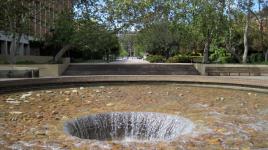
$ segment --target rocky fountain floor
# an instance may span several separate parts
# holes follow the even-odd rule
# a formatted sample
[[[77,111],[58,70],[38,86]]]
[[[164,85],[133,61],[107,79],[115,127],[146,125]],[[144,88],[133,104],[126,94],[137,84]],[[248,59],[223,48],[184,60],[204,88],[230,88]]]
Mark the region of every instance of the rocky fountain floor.
[[[228,89],[198,87],[194,87],[168,83],[150,84],[132,84],[108,85],[101,84],[72,88],[62,88],[10,93],[0,95],[0,145],[1,149],[170,149],[255,149],[268,148],[268,93],[261,93]],[[128,140],[120,141],[104,141],[81,139],[67,135],[63,130],[63,126],[66,121],[83,116],[107,112],[153,112],[169,114],[186,118],[192,121],[196,125],[191,133],[180,136],[174,140],[168,141],[152,141],[148,142]]]

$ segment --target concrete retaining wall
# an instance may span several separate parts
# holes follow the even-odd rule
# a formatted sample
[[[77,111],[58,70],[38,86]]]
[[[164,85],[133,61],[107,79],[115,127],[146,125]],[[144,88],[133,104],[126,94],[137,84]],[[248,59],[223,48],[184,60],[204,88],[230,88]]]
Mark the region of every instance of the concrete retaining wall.
[[[260,70],[268,70],[268,65],[258,65],[242,64],[194,64],[194,67],[198,70],[201,75],[208,75],[208,71],[207,73],[206,68],[211,67],[211,68],[214,67],[222,67],[229,68],[227,67],[234,68],[256,68]],[[261,72],[260,75],[263,76],[268,76],[268,73],[266,72]],[[234,74],[231,75],[239,75],[234,73]]]
[[[30,78],[39,77],[39,72],[38,68],[34,68],[20,67],[16,67],[12,68],[8,67],[1,67],[0,70],[0,78]]]
[[[70,58],[64,58],[63,60],[63,64],[31,64],[27,65],[29,64],[21,65],[0,65],[0,68],[9,67],[14,67],[12,66],[21,67],[38,68],[39,70],[39,76],[42,77],[56,77],[61,75],[69,65],[70,63]]]
[[[169,82],[183,84],[188,84],[200,86],[208,86],[215,87],[219,88],[219,86],[223,86],[227,88],[232,88],[242,90],[242,89],[247,90],[255,90],[259,89],[258,92],[268,92],[268,80],[262,76],[261,78],[255,77],[228,77],[198,76],[191,76],[187,75],[183,76],[169,76],[163,75],[165,76],[145,75],[146,76],[138,75],[135,76],[131,75],[124,76],[120,75],[114,75],[110,76],[108,75],[96,76],[87,76],[65,77],[38,78],[28,79],[8,79],[0,80],[0,93],[17,90],[27,90],[27,91],[35,89],[43,88],[62,87],[69,85],[73,87],[76,83],[78,87],[82,85],[93,83],[105,83],[107,84],[112,82],[116,83],[137,82]]]

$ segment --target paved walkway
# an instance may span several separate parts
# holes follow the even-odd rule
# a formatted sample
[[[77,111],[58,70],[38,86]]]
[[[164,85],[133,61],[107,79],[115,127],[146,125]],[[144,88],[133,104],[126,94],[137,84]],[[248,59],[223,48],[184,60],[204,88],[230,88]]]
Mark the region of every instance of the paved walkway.
[[[109,63],[116,64],[139,64],[150,63],[148,61],[141,59],[139,59],[135,57],[130,57],[126,58],[123,58],[113,62],[111,62]]]

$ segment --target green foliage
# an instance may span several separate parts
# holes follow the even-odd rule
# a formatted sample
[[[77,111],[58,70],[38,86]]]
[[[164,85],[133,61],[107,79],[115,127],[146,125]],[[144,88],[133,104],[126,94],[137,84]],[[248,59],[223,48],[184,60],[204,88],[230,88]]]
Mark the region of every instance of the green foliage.
[[[0,31],[6,31],[12,33],[27,33],[29,30],[28,26],[29,24],[30,19],[29,18],[29,12],[30,10],[28,4],[27,6],[28,1],[26,0],[1,0],[0,5],[1,10],[0,17]]]
[[[160,23],[151,25],[145,28],[138,33],[136,42],[140,50],[142,50],[152,55],[161,55],[167,58],[171,56],[170,55],[174,54],[178,51],[179,47],[179,40],[178,36],[181,34],[177,32],[180,30],[172,30],[172,28],[171,24],[163,22]]]
[[[137,56],[141,58],[144,57],[145,53],[143,49],[138,49],[140,48],[136,49],[135,50],[135,56]]]
[[[58,19],[54,30],[52,36],[48,36],[47,41],[51,44],[56,46],[53,47],[63,46],[68,44],[72,46],[75,51],[71,52],[76,56],[79,56],[73,53],[75,53],[79,51],[84,54],[80,55],[83,59],[90,59],[95,58],[102,59],[104,55],[108,62],[111,57],[115,57],[119,55],[119,50],[120,46],[117,38],[115,34],[105,28],[106,27],[95,22],[90,19],[84,18],[75,19],[71,19],[71,14],[62,14],[62,16]]]
[[[120,52],[119,56],[121,57],[125,57],[128,56],[128,52],[124,49],[123,50],[121,47]]]
[[[234,59],[230,53],[226,51],[226,49],[221,46],[224,45],[225,39],[222,37],[218,37],[214,39],[211,45],[210,52],[210,56],[209,58],[211,62],[216,63],[233,63],[235,62]]]
[[[74,33],[75,32],[74,23],[71,19],[71,15],[69,14],[61,14],[59,18],[56,23],[55,28],[53,33],[54,35],[53,39],[54,38],[55,38],[54,42],[62,44],[70,43],[73,39],[72,40],[72,36]]]
[[[170,57],[167,61],[167,63],[191,63],[191,59],[190,56],[184,55],[176,55],[172,57]]]
[[[255,54],[251,54],[249,58],[250,63],[260,63],[264,62],[265,58],[264,60],[264,57],[262,53],[253,53]]]
[[[194,52],[188,53],[189,56],[194,56],[199,57],[197,56],[202,56],[202,53]]]
[[[118,55],[123,56],[127,55],[123,49],[127,50],[130,44],[138,57],[147,54],[152,55],[152,60],[157,60],[160,55],[164,58],[160,61],[177,62],[192,62],[199,61],[202,56],[199,52],[202,52],[205,60],[209,59],[215,63],[233,62],[234,56],[239,62],[244,51],[244,42],[243,37],[245,22],[247,4],[245,0],[231,0],[227,1],[211,0],[191,0],[187,1],[171,0],[88,0],[74,0],[74,14],[64,13],[58,17],[51,35],[47,39],[46,43],[57,50],[69,44],[73,46],[73,53],[78,53],[76,55],[84,59],[105,57],[107,60]],[[21,33],[27,33],[29,26],[30,11],[28,4],[29,0],[2,0],[0,4],[1,11],[0,16],[0,30]],[[268,48],[268,37],[266,31],[268,27],[264,22],[268,17],[267,12],[267,5],[263,0],[257,1],[250,0],[255,4],[249,6],[261,6],[260,12],[253,12],[250,19],[249,46],[249,53],[258,53],[265,52]],[[120,30],[120,33],[135,33],[125,37],[118,42],[116,35]],[[259,62],[261,57],[253,56],[249,58],[251,62]],[[264,23],[262,29],[260,25],[261,21]],[[190,54],[193,52],[198,52],[195,54]],[[182,53],[186,55],[177,55]],[[119,51],[121,45],[122,50]]]
[[[225,64],[228,63],[235,63],[234,59],[230,56],[224,56],[226,57],[222,57],[218,58],[218,59],[215,63]]]
[[[190,56],[191,62],[194,63],[202,63],[203,59],[203,56]]]
[[[188,54],[178,54],[174,56],[169,58],[166,62],[169,63],[201,63],[203,59],[203,56],[201,56],[197,53],[192,54],[192,53]],[[199,55],[197,56],[191,56],[193,55]]]
[[[46,40],[49,44],[51,44],[61,46],[68,44],[72,42],[74,37],[73,37],[75,33],[75,23],[73,19],[72,21],[72,14],[68,13],[61,13],[57,19],[55,23],[55,27],[56,28],[52,29],[52,35],[50,34],[47,35]]]
[[[219,60],[220,59],[224,57],[229,56],[229,55],[224,48],[219,47],[215,46],[214,45],[211,49],[210,60],[213,62],[218,62]]]
[[[149,56],[145,59],[151,63],[161,63],[165,62],[165,58],[161,55],[151,55]]]

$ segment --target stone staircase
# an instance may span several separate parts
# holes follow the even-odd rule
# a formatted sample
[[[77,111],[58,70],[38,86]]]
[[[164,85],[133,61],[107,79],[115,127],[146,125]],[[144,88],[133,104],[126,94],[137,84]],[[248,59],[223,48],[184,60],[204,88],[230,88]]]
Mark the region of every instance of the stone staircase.
[[[192,64],[70,64],[69,66],[63,74],[63,76],[70,76],[89,75],[199,75],[199,73]]]

